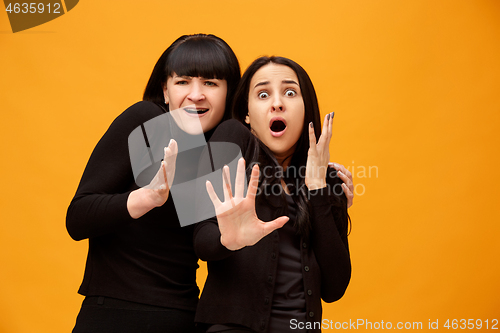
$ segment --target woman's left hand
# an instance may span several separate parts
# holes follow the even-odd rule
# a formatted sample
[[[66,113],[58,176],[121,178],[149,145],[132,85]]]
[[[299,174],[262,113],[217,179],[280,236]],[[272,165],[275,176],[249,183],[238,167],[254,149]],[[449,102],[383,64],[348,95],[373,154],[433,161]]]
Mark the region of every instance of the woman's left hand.
[[[330,156],[329,149],[329,145],[332,135],[333,112],[325,116],[321,135],[317,144],[312,122],[309,126],[309,137],[310,147],[308,153],[306,168],[305,184],[309,190],[313,190],[326,187],[326,175]]]

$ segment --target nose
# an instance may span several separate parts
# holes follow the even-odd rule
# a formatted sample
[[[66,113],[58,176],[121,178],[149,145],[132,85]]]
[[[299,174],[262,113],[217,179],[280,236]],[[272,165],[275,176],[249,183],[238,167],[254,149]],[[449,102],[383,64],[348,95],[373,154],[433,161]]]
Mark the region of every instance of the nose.
[[[272,111],[284,111],[284,106],[280,97],[281,96],[275,96],[275,97],[272,104]]]
[[[202,83],[195,80],[191,83],[191,88],[187,97],[190,101],[196,102],[201,101],[205,99],[205,95],[204,95]]]

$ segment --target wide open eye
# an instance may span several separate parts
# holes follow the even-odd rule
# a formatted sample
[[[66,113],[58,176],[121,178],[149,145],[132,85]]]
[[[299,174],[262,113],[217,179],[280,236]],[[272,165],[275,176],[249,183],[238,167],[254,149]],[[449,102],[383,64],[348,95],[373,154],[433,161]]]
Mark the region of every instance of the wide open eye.
[[[261,99],[264,99],[269,97],[269,94],[267,92],[263,91],[258,93],[258,97]]]
[[[297,95],[297,92],[295,90],[291,89],[287,89],[285,92],[285,96],[289,97],[293,97]]]

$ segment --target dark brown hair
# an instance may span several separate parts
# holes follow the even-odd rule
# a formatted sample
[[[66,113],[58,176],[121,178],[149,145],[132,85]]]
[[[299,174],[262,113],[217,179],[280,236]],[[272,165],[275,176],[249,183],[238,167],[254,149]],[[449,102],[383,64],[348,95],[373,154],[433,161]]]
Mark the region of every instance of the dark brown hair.
[[[197,34],[193,35],[184,35],[180,37],[175,41],[166,49],[157,62],[153,70],[144,92],[143,100],[153,102],[159,105],[167,111],[163,91],[163,84],[175,73],[180,76],[201,77],[211,79],[222,79],[227,81],[227,87],[226,108],[223,120],[229,119],[234,93],[240,79],[240,69],[238,61],[234,53],[227,43],[217,36],[204,34]]]
[[[319,106],[315,90],[310,78],[304,69],[297,63],[287,58],[274,56],[266,57],[257,58],[245,71],[236,90],[232,110],[233,117],[249,128],[251,128],[245,121],[248,111],[248,100],[251,80],[256,72],[262,67],[270,63],[288,66],[296,73],[298,80],[304,104],[304,122],[301,135],[293,155],[287,158],[291,159],[287,169],[282,173],[283,177],[275,177],[280,174],[280,166],[273,153],[257,138],[258,144],[254,155],[256,160],[260,163],[273,166],[274,170],[269,178],[265,179],[261,176],[260,188],[262,188],[276,183],[280,184],[282,178],[289,187],[290,191],[294,193],[293,199],[297,205],[296,230],[303,236],[308,236],[311,226],[309,219],[310,204],[308,198],[307,188],[305,184],[305,174],[300,174],[306,167],[309,145],[308,125],[312,122],[317,141],[321,134],[321,126]],[[343,192],[334,196],[337,216],[341,226],[340,231],[341,235],[347,234],[348,224],[347,199]],[[282,192],[282,203],[286,198]],[[261,196],[260,200],[265,200],[265,196]]]

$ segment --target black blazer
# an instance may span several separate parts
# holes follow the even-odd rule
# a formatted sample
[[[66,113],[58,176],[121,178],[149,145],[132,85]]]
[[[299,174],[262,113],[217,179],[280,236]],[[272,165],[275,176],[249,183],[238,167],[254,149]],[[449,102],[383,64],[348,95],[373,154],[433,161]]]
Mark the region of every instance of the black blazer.
[[[267,332],[271,309],[279,252],[279,238],[277,230],[265,237],[256,244],[237,251],[230,251],[220,243],[220,235],[216,217],[199,223],[195,228],[194,237],[195,252],[203,260],[208,262],[208,276],[198,305],[195,322],[213,324],[233,323],[246,326],[258,332]],[[341,188],[342,181],[337,177],[334,169],[329,169],[327,176],[327,187],[319,190],[309,191],[311,208],[310,212],[312,229],[309,239],[301,239],[302,271],[306,301],[307,318],[311,322],[321,322],[322,314],[321,300],[332,302],[342,298],[350,280],[351,268],[346,231],[340,232],[347,221],[339,221],[339,209],[347,209],[347,207],[339,208],[335,192],[346,200]],[[220,125],[209,142],[233,142],[239,146],[248,166],[252,162],[256,141],[250,131],[236,120],[229,120]],[[270,204],[256,205],[257,216],[264,221],[269,221],[281,216],[280,212]],[[271,195],[265,199],[272,203],[280,203],[280,197]],[[213,159],[215,169],[221,168],[224,162]],[[319,328],[310,332],[320,332]]]

